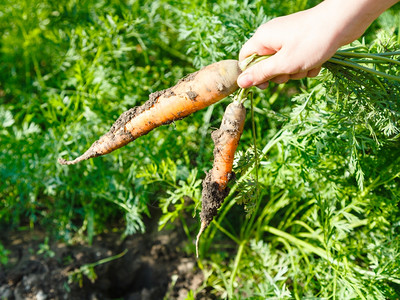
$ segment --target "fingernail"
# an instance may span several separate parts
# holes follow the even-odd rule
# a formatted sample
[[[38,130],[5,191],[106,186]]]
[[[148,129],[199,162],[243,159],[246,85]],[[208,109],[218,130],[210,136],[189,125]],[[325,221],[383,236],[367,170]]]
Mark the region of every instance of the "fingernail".
[[[245,88],[251,87],[253,84],[253,82],[252,75],[248,73],[242,73],[238,78],[237,82],[240,87]]]

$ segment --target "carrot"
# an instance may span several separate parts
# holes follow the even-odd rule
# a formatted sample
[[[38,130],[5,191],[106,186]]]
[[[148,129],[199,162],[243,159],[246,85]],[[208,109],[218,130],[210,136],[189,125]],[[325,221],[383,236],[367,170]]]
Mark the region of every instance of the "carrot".
[[[133,141],[137,138],[148,133],[153,129],[162,125],[181,119],[226,97],[238,89],[236,81],[241,71],[236,60],[225,60],[207,66],[200,70],[187,76],[179,81],[176,85],[168,89],[156,92],[150,95],[148,100],[141,106],[133,108],[123,113],[116,121],[108,132],[95,142],[91,146],[84,154],[73,160],[69,161],[62,159],[58,160],[60,164],[67,165],[71,165],[87,159],[107,154]]]
[[[213,168],[207,174],[203,182],[202,201],[202,209],[200,215],[201,223],[201,227],[196,240],[196,253],[198,257],[198,244],[201,234],[217,214],[217,212],[230,190],[227,183],[235,176],[232,170],[235,152],[237,148],[244,126],[246,111],[242,103],[235,101],[228,105],[225,111],[220,128],[212,133],[211,135],[215,145],[214,150],[214,157]]]

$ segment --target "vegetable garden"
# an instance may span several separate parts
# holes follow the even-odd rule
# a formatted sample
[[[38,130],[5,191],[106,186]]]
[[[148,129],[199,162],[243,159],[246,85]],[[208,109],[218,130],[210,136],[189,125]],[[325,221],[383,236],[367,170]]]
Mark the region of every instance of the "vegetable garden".
[[[308,8],[320,2],[311,0],[267,1],[177,1],[167,0],[145,1],[5,0],[0,5],[0,143],[0,227],[3,232],[32,232],[39,229],[47,236],[39,254],[51,253],[47,246],[48,240],[73,246],[79,241],[90,247],[104,233],[117,233],[121,239],[148,232],[149,223],[156,222],[160,232],[183,231],[184,239],[177,250],[184,257],[196,257],[196,234],[198,239],[198,258],[192,272],[202,273],[202,284],[188,291],[185,299],[268,299],[396,299],[400,297],[400,169],[400,5],[395,5],[376,20],[361,39],[341,49],[326,64],[318,77],[289,82],[283,85],[272,84],[265,90],[236,90],[237,65],[225,67],[229,70],[227,78],[211,76],[210,70],[223,61],[233,63],[241,47],[259,25],[272,18]],[[122,253],[107,256],[71,273],[64,289],[86,277],[95,282],[96,267],[120,259],[130,248]],[[11,245],[0,239],[0,281],[0,292],[13,266]],[[218,205],[202,207],[202,199],[218,198]],[[67,162],[87,151],[81,159]],[[165,299],[173,296],[165,290]]]

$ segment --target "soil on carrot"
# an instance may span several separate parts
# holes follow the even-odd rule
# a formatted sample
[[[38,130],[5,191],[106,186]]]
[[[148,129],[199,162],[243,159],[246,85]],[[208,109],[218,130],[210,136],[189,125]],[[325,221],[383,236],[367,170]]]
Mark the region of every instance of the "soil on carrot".
[[[159,97],[167,92],[167,90],[162,90],[153,93],[149,95],[149,99],[143,104],[141,106],[137,106],[130,109],[122,113],[114,123],[110,129],[109,133],[114,133],[125,126],[126,122],[127,123],[139,114],[151,108],[157,101]],[[170,96],[173,94],[169,93],[167,94]]]
[[[184,82],[188,82],[194,80],[194,79],[197,75],[199,71],[197,71],[192,73],[191,73],[185,76],[178,81],[176,85],[179,85],[179,83]]]
[[[170,89],[161,90],[150,94],[148,100],[140,106],[136,106],[122,113],[114,123],[111,128],[110,127],[109,133],[115,133],[125,126],[125,124],[144,111],[148,110],[149,109],[156,103],[159,97],[163,95],[168,98],[169,97],[174,96],[175,94],[172,90],[172,88],[168,88]]]
[[[198,95],[196,92],[190,90],[186,92],[186,93],[190,100],[195,101]]]
[[[6,249],[10,251],[8,264],[4,267],[0,265],[0,299],[149,299],[185,299],[189,291],[198,289],[203,281],[202,272],[196,268],[196,259],[192,256],[187,256],[180,250],[184,244],[185,237],[179,232],[158,232],[133,235],[121,240],[121,233],[108,233],[95,237],[92,244],[78,243],[71,245],[59,242],[55,243],[46,242],[44,232],[39,230],[27,231],[0,232],[0,241]],[[76,276],[71,282],[71,274],[77,270],[85,270],[85,266],[124,252],[123,256],[114,260],[95,266],[93,270],[97,278],[92,283],[83,272],[81,283]],[[196,299],[214,299],[203,292],[196,296]]]
[[[154,106],[160,96],[164,95],[167,98],[175,95],[171,88],[168,89],[162,90],[150,94],[148,100],[140,106],[137,106],[130,109],[122,113],[114,123],[110,129],[109,133],[113,133],[113,134],[118,131],[125,126],[128,122],[141,113],[149,109]],[[131,134],[128,131],[127,134]],[[132,139],[133,141],[133,136]]]
[[[202,186],[202,208],[200,213],[200,217],[202,221],[206,223],[206,226],[208,226],[217,214],[218,210],[229,193],[230,190],[228,186],[224,189],[220,191],[219,184],[213,179],[211,175],[211,171],[206,173],[206,177],[203,181]],[[234,177],[233,172],[232,173],[231,178]]]

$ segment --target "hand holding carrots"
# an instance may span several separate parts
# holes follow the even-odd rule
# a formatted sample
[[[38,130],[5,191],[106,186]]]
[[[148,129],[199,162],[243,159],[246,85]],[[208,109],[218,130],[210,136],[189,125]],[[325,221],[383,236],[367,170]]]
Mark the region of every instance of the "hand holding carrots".
[[[243,88],[254,86],[264,89],[268,86],[268,82],[284,83],[291,79],[298,79],[317,76],[322,64],[334,54],[338,48],[351,42],[360,37],[370,24],[386,9],[398,2],[398,0],[355,0],[351,1],[345,0],[326,0],[310,9],[286,16],[274,19],[260,26],[252,38],[247,41],[240,51],[239,61],[255,53],[259,55],[274,55],[267,59],[262,61],[251,67],[239,76],[238,85]]]

